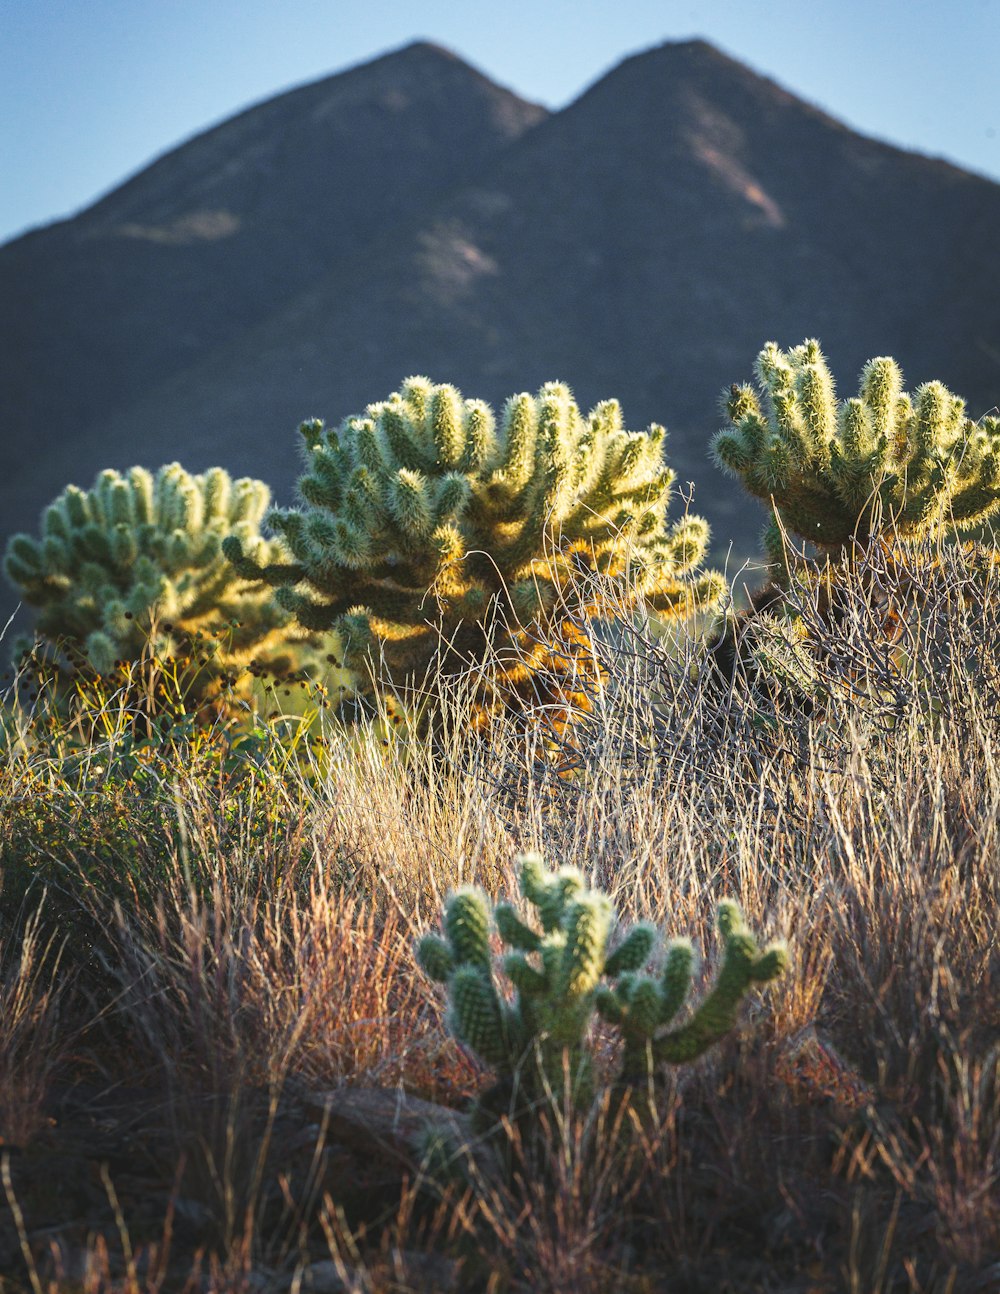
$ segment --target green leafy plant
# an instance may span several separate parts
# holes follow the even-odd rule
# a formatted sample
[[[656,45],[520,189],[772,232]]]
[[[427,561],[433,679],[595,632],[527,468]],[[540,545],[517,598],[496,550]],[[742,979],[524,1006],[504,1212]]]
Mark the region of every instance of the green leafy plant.
[[[175,462],[153,474],[143,468],[101,472],[89,492],[70,485],[43,513],[41,538],[18,533],[9,540],[4,560],[4,573],[26,603],[37,610],[35,633],[83,668],[102,676],[145,656],[184,665],[186,690],[201,695],[254,661],[279,673],[298,668],[310,643],[263,583],[246,580],[232,569],[220,551],[224,536],[235,533],[244,543],[260,545],[259,526],[270,499],[266,484],[247,478],[235,481],[220,467],[194,477]],[[262,547],[269,557],[279,557],[280,546],[275,541]],[[22,655],[29,645],[22,639],[15,648]]]
[[[338,630],[348,668],[368,677],[374,690],[383,665],[396,688],[426,679],[433,664],[442,683],[480,668],[473,721],[482,724],[498,710],[538,702],[559,706],[586,701],[578,681],[594,674],[593,651],[584,623],[607,608],[612,588],[619,606],[642,599],[662,615],[682,616],[716,602],[725,588],[721,575],[698,571],[709,538],[706,522],[690,515],[668,528],[665,514],[675,474],[662,463],[663,428],[627,432],[617,401],[606,401],[584,418],[566,386],[555,383],[508,399],[498,427],[490,406],[423,378],[409,378],[400,391],[333,429],[316,420],[301,425],[308,469],[299,482],[302,510],[272,509],[267,521],[285,542],[293,560],[274,562],[263,547],[235,534],[223,548],[241,576],[278,585],[277,601],[310,630]]]
[[[427,933],[418,946],[419,961],[428,975],[448,986],[452,1032],[498,1074],[498,1085],[479,1100],[479,1121],[488,1125],[504,1110],[526,1111],[562,1093],[568,1075],[575,1104],[586,1107],[594,1095],[594,1066],[587,1040],[595,1011],[621,1031],[624,1046],[618,1084],[641,1084],[657,1065],[695,1060],[734,1026],[740,1004],[751,986],[776,979],[787,966],[787,949],[778,942],[760,950],[733,901],[719,905],[718,924],[724,942],[722,961],[715,983],[686,1021],[672,1028],[691,991],[694,955],[690,941],[676,939],[667,945],[661,971],[656,975],[642,973],[658,939],[655,927],[644,923],[632,927],[613,951],[608,950],[615,914],[607,895],[588,889],[579,870],[568,866],[549,873],[539,855],[527,854],[519,859],[521,893],[534,909],[538,926],[524,922],[510,902],[495,905],[492,922],[508,950],[498,964],[515,991],[512,999],[499,990],[491,945],[491,914],[485,893],[470,887],[452,892],[445,905],[444,937]]]
[[[881,539],[917,540],[952,530],[971,530],[1000,509],[1000,418],[986,417],[976,424],[965,414],[965,402],[937,381],[925,382],[911,396],[904,391],[901,369],[891,357],[871,358],[861,370],[859,396],[837,402],[831,372],[816,340],[808,340],[785,353],[772,341],[761,350],[756,363],[759,392],[749,385],[733,385],[725,403],[732,427],[717,433],[711,448],[715,461],[773,509],[765,540],[771,556],[784,561],[783,530],[792,531],[834,558],[855,543],[863,549]]]

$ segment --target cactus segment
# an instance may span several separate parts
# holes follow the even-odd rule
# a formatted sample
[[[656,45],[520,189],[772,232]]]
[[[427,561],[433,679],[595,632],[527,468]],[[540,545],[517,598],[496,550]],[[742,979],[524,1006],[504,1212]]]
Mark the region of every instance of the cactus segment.
[[[454,892],[446,909],[446,933],[456,964],[466,964],[488,969],[491,963],[489,940],[489,914],[486,896],[482,891],[469,887]]]
[[[647,923],[641,923],[633,928],[614,952],[607,958],[605,969],[607,975],[614,977],[626,972],[639,970],[648,960],[652,953],[656,940],[656,928]]]
[[[446,941],[433,934],[425,934],[418,945],[418,958],[422,967],[431,978],[440,982],[446,982],[455,967],[455,960]]]

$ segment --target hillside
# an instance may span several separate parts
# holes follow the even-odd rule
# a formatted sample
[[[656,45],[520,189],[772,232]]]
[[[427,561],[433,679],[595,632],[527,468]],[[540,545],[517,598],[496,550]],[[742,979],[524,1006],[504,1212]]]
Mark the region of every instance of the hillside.
[[[936,376],[966,396],[976,416],[1000,399],[1000,184],[862,137],[701,41],[661,46],[623,62],[559,114],[523,102],[440,48],[419,44],[256,106],[173,151],[78,217],[31,233],[0,249],[0,342],[8,359],[0,383],[0,414],[12,452],[0,491],[5,530],[34,527],[40,508],[70,479],[86,484],[101,467],[180,460],[195,471],[214,463],[264,477],[288,503],[297,466],[293,428],[306,415],[338,420],[419,371],[494,401],[553,377],[570,382],[584,407],[609,394],[621,398],[630,424],[667,423],[670,461],[697,485],[696,506],[714,521],[718,543],[753,548],[759,519],[704,458],[721,387],[746,377],[760,344],[818,336],[845,388],[870,354],[894,353],[912,386]]]
[[[488,167],[507,144],[546,113],[501,89],[446,51],[418,44],[256,106],[176,148],[79,216],[30,233],[0,248],[0,345],[6,358],[0,377],[0,414],[8,445],[33,447],[9,456],[1,495],[4,531],[34,526],[40,509],[68,480],[87,480],[114,461],[159,463],[176,457],[195,467],[232,460],[265,477],[275,432],[262,418],[234,428],[218,425],[217,390],[195,396],[205,415],[183,427],[165,406],[135,424],[125,414],[126,435],[116,439],[114,420],[161,386],[237,339],[246,354],[252,330],[322,278],[335,306],[357,265],[380,259],[379,248],[460,181]]]

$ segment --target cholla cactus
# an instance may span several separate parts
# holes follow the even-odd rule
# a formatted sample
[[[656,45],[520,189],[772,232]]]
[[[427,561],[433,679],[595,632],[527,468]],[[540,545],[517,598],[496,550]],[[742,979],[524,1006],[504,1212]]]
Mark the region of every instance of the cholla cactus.
[[[783,589],[771,605],[784,610],[780,615],[754,604],[739,613],[731,611],[717,622],[714,637],[709,640],[706,660],[728,691],[738,674],[744,679],[754,701],[768,701],[767,710],[780,701],[810,711],[826,694],[818,655],[810,638],[808,626],[785,601],[788,591]],[[774,585],[757,592],[766,597]]]
[[[294,560],[273,564],[236,536],[223,549],[242,575],[279,584],[278,601],[310,629],[337,629],[345,646],[347,667],[375,675],[383,661],[394,683],[422,678],[435,660],[446,678],[491,660],[480,687],[476,715],[481,721],[513,699],[566,700],[587,668],[590,643],[571,611],[592,615],[605,608],[609,582],[626,601],[644,598],[662,614],[682,615],[717,601],[725,585],[715,573],[695,574],[708,544],[707,524],[688,516],[668,530],[665,513],[674,475],[662,462],[663,428],[627,432],[617,402],[607,401],[583,418],[566,386],[554,383],[508,400],[498,429],[488,404],[463,398],[455,388],[412,377],[394,395],[330,430],[317,420],[302,425],[308,469],[298,484],[304,510],[273,510],[267,519],[288,545]]]
[[[116,662],[138,660],[150,644],[159,656],[182,656],[197,636],[227,626],[210,677],[255,658],[288,665],[291,647],[290,614],[275,603],[271,589],[238,577],[221,553],[222,539],[233,531],[247,544],[260,544],[259,525],[270,499],[264,483],[246,478],[234,482],[220,467],[194,477],[176,463],[160,468],[155,476],[138,466],[123,475],[111,470],[102,472],[89,492],[71,485],[44,511],[41,539],[18,533],[8,541],[3,570],[26,603],[39,609],[35,631],[41,637],[67,646],[99,673],[111,673]],[[273,543],[262,550],[277,557],[280,547]]]
[[[498,1091],[484,1096],[479,1115],[494,1113],[498,1094],[523,1111],[552,1093],[560,1095],[568,1072],[575,1102],[586,1106],[593,1093],[593,1065],[586,1041],[595,1010],[622,1030],[625,1042],[621,1082],[630,1085],[648,1076],[650,1064],[692,1061],[733,1027],[740,1002],[753,984],[774,980],[788,964],[784,945],[774,944],[759,952],[734,902],[720,904],[719,927],[725,940],[722,967],[712,989],[684,1025],[667,1031],[690,991],[694,953],[688,941],[670,943],[661,975],[655,978],[639,974],[657,942],[655,928],[645,923],[634,926],[612,953],[607,950],[615,916],[608,897],[588,889],[576,868],[547,872],[539,855],[521,856],[521,893],[535,909],[540,929],[522,921],[510,903],[497,904],[492,917],[501,938],[511,950],[500,963],[517,994],[511,1002],[498,991],[494,974],[488,902],[482,891],[466,887],[450,895],[445,908],[445,939],[429,933],[419,942],[418,957],[427,974],[449,986],[451,1026],[457,1037],[499,1073]]]
[[[621,1028],[625,1044],[622,1066],[622,1081],[637,1082],[648,1072],[649,1064],[683,1063],[697,1058],[734,1027],[739,1006],[751,986],[775,980],[787,966],[787,950],[782,943],[773,943],[761,951],[745,924],[738,904],[728,899],[718,905],[718,928],[724,940],[723,960],[713,986],[684,1025],[668,1029],[686,1000],[691,989],[694,954],[690,941],[681,939],[670,942],[660,976],[639,975],[627,970],[612,989],[602,985],[596,999],[597,1009],[605,1019]]]
[[[770,342],[758,355],[756,370],[764,407],[751,385],[733,386],[725,406],[734,428],[721,431],[713,441],[713,457],[723,469],[741,478],[749,491],[771,505],[776,516],[765,537],[772,557],[782,554],[781,525],[835,556],[853,541],[865,548],[880,535],[893,534],[903,539],[920,539],[952,528],[969,530],[1000,509],[1000,419],[987,417],[975,424],[965,415],[965,404],[938,381],[924,383],[911,396],[904,392],[901,370],[891,357],[869,359],[861,372],[859,396],[837,403],[830,371],[817,341],[808,340],[786,353]]]

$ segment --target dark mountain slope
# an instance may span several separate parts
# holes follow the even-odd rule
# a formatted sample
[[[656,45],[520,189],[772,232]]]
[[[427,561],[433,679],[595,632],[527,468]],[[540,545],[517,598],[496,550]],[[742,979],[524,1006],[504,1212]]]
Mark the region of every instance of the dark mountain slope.
[[[716,395],[729,382],[749,376],[753,356],[767,338],[790,344],[818,334],[847,390],[871,354],[894,353],[913,385],[932,376],[950,382],[981,413],[1000,396],[1000,260],[994,234],[1000,220],[1000,187],[946,165],[863,138],[701,42],[661,47],[623,63],[578,101],[515,141],[491,170],[450,195],[404,239],[395,234],[336,284],[328,275],[250,333],[244,333],[113,421],[106,441],[120,457],[135,425],[200,426],[211,439],[212,456],[264,472],[287,498],[296,466],[292,428],[301,417],[317,413],[334,420],[385,394],[412,370],[495,400],[554,376],[570,381],[584,405],[616,393],[634,425],[657,419],[671,427],[670,459],[699,485],[697,505],[716,521],[717,540],[752,546],[758,521],[741,497],[704,461],[705,442],[716,424]],[[256,447],[267,443],[270,465]]]
[[[711,402],[720,386],[748,373],[751,359],[766,338],[794,342],[818,334],[845,380],[853,382],[862,361],[873,353],[895,352],[914,382],[936,375],[951,383],[982,410],[1000,396],[1000,364],[989,354],[1000,334],[1000,187],[954,168],[863,139],[702,43],[656,49],[622,64],[569,109],[540,127],[507,155],[493,179],[510,206],[498,220],[471,202],[452,210],[472,240],[501,270],[480,282],[484,310],[501,311],[511,334],[550,351],[552,363],[590,399],[598,384],[625,394],[638,420],[657,415],[680,428],[711,430]],[[701,440],[690,446],[692,467],[702,454]]]
[[[0,392],[0,418],[10,445],[46,445],[61,464],[76,462],[84,479],[104,462],[103,430],[115,411],[283,306],[322,275],[329,284],[335,309],[337,279],[370,254],[369,249],[457,183],[489,167],[505,144],[546,115],[543,108],[521,101],[437,46],[419,44],[258,105],[174,150],[76,218],[35,231],[0,249],[0,344],[5,360]],[[172,451],[151,426],[132,428],[132,457],[184,456],[200,433],[197,426],[171,429]],[[16,520],[26,525],[43,501],[30,486],[31,513]],[[14,465],[34,476],[39,464],[31,454]]]
[[[105,321],[115,343],[91,339],[92,347],[135,344],[148,376],[108,398],[109,410],[31,469],[20,497],[36,511],[70,477],[87,481],[100,466],[178,457],[195,470],[214,462],[263,476],[287,502],[297,467],[295,424],[308,415],[335,420],[386,394],[411,372],[422,372],[494,401],[555,376],[572,384],[582,405],[619,395],[631,426],[667,422],[670,460],[699,486],[695,505],[715,522],[717,541],[751,549],[759,523],[754,511],[704,458],[721,388],[749,376],[756,350],[771,337],[785,345],[819,335],[846,392],[869,355],[896,354],[911,385],[938,376],[968,397],[972,413],[982,413],[1000,398],[1000,187],[945,164],[865,139],[700,41],[660,47],[622,63],[567,109],[550,117],[513,100],[436,51],[406,51],[394,57],[428,59],[436,77],[466,78],[493,113],[482,150],[380,224],[378,198],[391,171],[357,160],[357,183],[332,187],[347,206],[326,251],[307,252],[308,269],[296,273],[291,249],[275,251],[280,268],[247,259],[240,273],[265,276],[254,308],[236,313],[216,301],[219,280],[207,274],[200,288],[225,319],[212,335],[196,310],[159,312],[162,281],[153,275],[130,288],[131,334],[115,311]],[[431,88],[427,71],[419,83],[443,110],[397,145],[427,159],[447,146],[447,93]],[[152,338],[190,324],[199,339],[189,359],[160,363]],[[269,188],[274,224],[306,218],[285,210],[282,185]],[[168,192],[158,191],[157,229],[173,218]],[[373,74],[396,76],[389,58],[345,77]],[[496,130],[497,103],[514,116],[514,125]],[[38,426],[37,406],[28,405],[21,426]],[[357,114],[345,114],[341,133],[350,137]],[[289,173],[306,175],[307,163],[292,159]],[[75,378],[55,394],[74,399]],[[294,243],[317,248],[305,232]],[[99,207],[77,221],[97,220]]]

